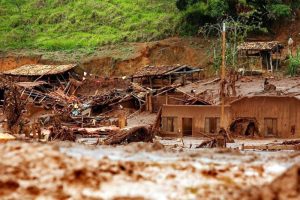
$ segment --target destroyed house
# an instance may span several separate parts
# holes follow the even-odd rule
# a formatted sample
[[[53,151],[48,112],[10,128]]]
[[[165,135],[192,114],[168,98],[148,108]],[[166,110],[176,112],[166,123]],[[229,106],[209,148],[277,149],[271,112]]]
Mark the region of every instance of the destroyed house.
[[[32,64],[30,65],[24,65],[18,68],[10,70],[3,72],[4,75],[9,77],[13,79],[14,81],[19,82],[27,82],[39,80],[43,80],[48,82],[49,83],[57,82],[60,83],[67,82],[67,81],[73,73],[74,68],[78,65],[74,64],[62,65],[48,65]]]
[[[34,64],[30,65],[24,65],[18,68],[10,70],[3,72],[3,78],[10,81],[16,85],[21,88],[21,96],[27,100],[32,101],[39,104],[43,102],[54,98],[54,100],[56,96],[63,96],[69,93],[72,93],[73,86],[76,81],[73,77],[77,76],[74,71],[74,69],[76,66],[75,64],[63,65],[39,65]],[[51,94],[55,91],[60,94]]]
[[[175,91],[177,90],[175,88],[174,91],[167,92],[163,94],[160,94],[152,96],[151,97],[152,110],[149,111],[155,112],[159,112],[159,111],[163,105],[211,105],[211,102],[206,101],[196,96],[194,96],[188,95],[179,91]]]
[[[146,87],[152,88],[155,89],[170,85],[174,83],[180,83],[184,85],[189,81],[192,82],[200,80],[201,73],[202,69],[193,67],[186,65],[178,65],[174,66],[147,66],[143,68],[138,71],[131,77],[131,81],[133,82],[137,82]]]
[[[281,138],[300,137],[300,99],[295,97],[283,96],[252,96],[238,99],[225,106],[224,119],[224,128],[236,137],[251,137],[255,136],[260,137],[277,137]],[[188,105],[165,105],[162,107],[161,124],[161,134],[165,136],[173,136],[177,137],[182,136],[193,136],[198,137],[210,135],[217,135],[220,128],[221,110],[221,105],[204,105],[200,106]]]
[[[249,69],[265,69],[271,71],[275,69],[277,70],[280,66],[281,56],[282,49],[284,48],[282,44],[281,44],[277,41],[271,41],[269,42],[245,42],[239,45],[238,48],[239,65],[243,67],[245,67]]]

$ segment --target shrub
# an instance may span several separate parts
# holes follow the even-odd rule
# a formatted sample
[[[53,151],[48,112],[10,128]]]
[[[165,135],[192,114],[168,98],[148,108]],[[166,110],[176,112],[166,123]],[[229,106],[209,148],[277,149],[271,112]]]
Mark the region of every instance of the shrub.
[[[291,9],[289,5],[281,4],[274,4],[269,6],[270,14],[269,12],[269,17],[275,19],[281,18],[288,17],[291,15]]]
[[[291,55],[289,56],[288,65],[288,74],[292,76],[295,76],[300,68],[300,49],[298,49],[296,54],[295,56]]]

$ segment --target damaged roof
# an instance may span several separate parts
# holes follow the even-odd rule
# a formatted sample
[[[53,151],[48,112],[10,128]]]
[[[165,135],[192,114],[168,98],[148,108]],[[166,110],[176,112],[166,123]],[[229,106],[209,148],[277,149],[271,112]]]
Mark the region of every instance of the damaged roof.
[[[268,42],[245,42],[241,44],[238,46],[238,50],[276,50],[276,48],[282,49],[283,47],[283,45],[277,41],[270,41]]]
[[[148,76],[153,76],[168,75],[172,73],[175,73],[180,71],[182,70],[183,74],[185,71],[183,70],[187,70],[186,72],[198,72],[201,70],[198,68],[193,67],[186,65],[176,65],[174,66],[146,66],[138,71],[133,75],[134,78]]]
[[[44,65],[33,64],[29,65],[24,65],[18,68],[11,70],[9,70],[2,73],[6,75],[25,76],[34,76],[49,75],[53,75],[63,73],[72,69],[77,66],[76,64],[60,65]]]
[[[265,94],[263,95],[246,96],[243,96],[237,99],[230,102],[230,104],[235,104],[235,103],[243,101],[247,99],[263,99],[261,100],[270,99],[283,99],[281,100],[288,99],[294,99],[298,101],[300,100],[300,99],[295,96],[286,95],[278,96],[274,95],[270,95]]]
[[[19,82],[15,83],[16,85],[26,88],[32,88],[34,87],[49,84],[43,81],[37,81],[35,82]]]
[[[241,77],[236,83],[236,87],[237,97],[241,98],[248,96],[293,96],[296,98],[300,99],[300,79],[297,78],[293,78],[269,79],[270,83],[276,86],[276,91],[264,92],[264,82],[265,78],[260,76],[259,77],[253,76],[249,76],[247,77]],[[204,100],[213,104],[218,105],[221,103],[220,98],[220,78],[213,78],[200,81],[193,83],[177,88],[177,89],[193,96],[195,95],[203,97]],[[229,99],[229,102],[237,99]],[[195,93],[191,93],[192,90]]]

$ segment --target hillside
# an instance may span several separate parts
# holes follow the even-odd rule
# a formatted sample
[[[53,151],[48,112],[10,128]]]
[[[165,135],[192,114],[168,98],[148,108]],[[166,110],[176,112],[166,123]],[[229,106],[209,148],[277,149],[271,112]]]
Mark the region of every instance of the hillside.
[[[216,25],[229,16],[236,20],[239,32],[233,39],[228,32],[228,49],[231,48],[232,41],[242,42],[246,40],[278,40],[286,45],[289,35],[293,38],[295,51],[300,42],[300,0],[294,1],[253,1],[249,1],[201,0],[68,0],[0,0],[0,72],[27,64],[37,64],[77,63],[84,70],[95,74],[116,75],[126,75],[134,73],[138,69],[146,65],[163,65],[186,64],[208,68],[213,73],[220,64],[221,47],[217,37],[213,34],[209,37],[199,36],[199,30],[207,24]],[[228,57],[233,58],[237,57],[236,51],[228,51]]]
[[[49,51],[62,50],[72,51],[76,49],[87,52],[92,51],[96,48],[103,45],[125,42],[147,41],[165,38],[174,34],[179,20],[180,20],[180,15],[173,0],[32,0],[28,1],[24,0],[0,0],[0,49],[5,51],[12,49],[37,49]]]

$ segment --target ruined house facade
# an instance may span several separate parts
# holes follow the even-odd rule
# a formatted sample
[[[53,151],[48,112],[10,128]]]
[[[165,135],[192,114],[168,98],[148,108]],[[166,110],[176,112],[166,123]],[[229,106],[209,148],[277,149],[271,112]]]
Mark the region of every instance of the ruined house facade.
[[[131,78],[131,82],[136,82],[145,87],[148,87],[154,89],[163,88],[161,87],[169,86],[175,83],[181,83],[182,85],[186,85],[188,81],[192,82],[201,80],[201,73],[203,70],[198,67],[194,67],[186,65],[177,65],[175,66],[146,66],[135,73]]]
[[[276,137],[281,138],[296,137],[300,137],[300,100],[294,97],[262,96],[255,96],[251,97],[244,97],[232,102],[228,105],[225,106],[224,123],[225,128],[236,136],[252,136],[256,135],[262,137]],[[164,105],[162,109],[161,134],[165,136],[193,136],[198,137],[206,135],[212,135],[217,134],[220,128],[221,110],[221,106],[215,105],[204,105],[200,106],[186,105]]]
[[[240,65],[251,69],[256,68],[265,69],[271,71],[275,69],[277,70],[280,66],[283,45],[277,41],[269,41],[267,42],[245,42],[239,45],[238,48],[238,54]]]

